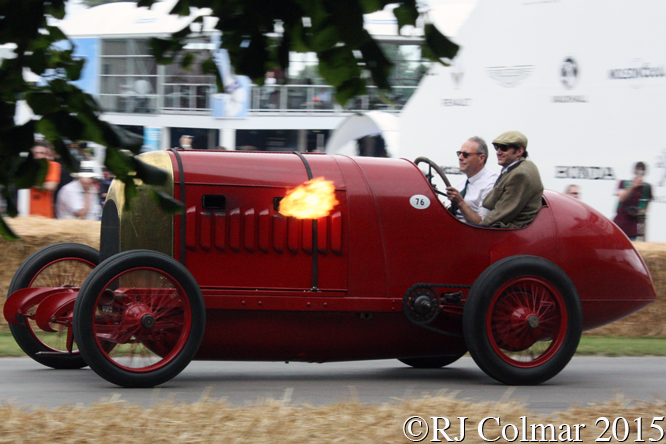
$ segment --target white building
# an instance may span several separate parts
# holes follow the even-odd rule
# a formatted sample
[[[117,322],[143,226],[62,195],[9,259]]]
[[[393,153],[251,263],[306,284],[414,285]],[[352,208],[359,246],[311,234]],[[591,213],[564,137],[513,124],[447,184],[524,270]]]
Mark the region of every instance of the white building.
[[[430,64],[421,60],[418,32],[415,36],[398,36],[395,18],[391,12],[382,12],[368,16],[365,24],[393,57],[397,68],[394,75],[399,76],[392,106],[380,101],[374,90],[367,96],[358,98],[342,108],[333,102],[332,88],[323,84],[316,71],[314,54],[291,53],[289,73],[273,73],[285,77],[285,84],[268,84],[263,88],[249,84],[249,79],[231,74],[224,60],[225,53],[217,53],[218,65],[222,67],[226,92],[218,95],[213,77],[202,73],[198,65],[191,71],[182,70],[177,63],[166,66],[157,65],[150,54],[148,39],[152,37],[165,37],[183,28],[192,19],[168,15],[176,0],[167,0],[146,8],[137,8],[135,3],[113,3],[76,11],[58,25],[76,44],[76,55],[88,59],[82,78],[77,83],[81,88],[97,97],[105,112],[104,119],[144,134],[147,150],[177,146],[179,137],[184,134],[195,135],[195,148],[214,148],[221,145],[229,149],[252,147],[261,150],[291,150],[310,151],[323,148],[330,132],[348,116],[356,112],[377,109],[397,113],[415,90],[419,78]],[[185,49],[195,55],[197,62],[215,51],[220,35],[213,30],[214,19],[207,18],[202,36],[193,39]]]

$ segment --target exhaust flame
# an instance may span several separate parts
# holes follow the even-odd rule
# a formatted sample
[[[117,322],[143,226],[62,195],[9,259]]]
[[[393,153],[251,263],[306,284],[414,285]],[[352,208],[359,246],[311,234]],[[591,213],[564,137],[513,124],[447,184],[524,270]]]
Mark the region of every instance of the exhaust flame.
[[[335,206],[339,203],[335,197],[335,188],[333,182],[320,177],[308,181],[289,191],[280,203],[278,212],[284,216],[290,216],[300,219],[316,219],[327,216]]]

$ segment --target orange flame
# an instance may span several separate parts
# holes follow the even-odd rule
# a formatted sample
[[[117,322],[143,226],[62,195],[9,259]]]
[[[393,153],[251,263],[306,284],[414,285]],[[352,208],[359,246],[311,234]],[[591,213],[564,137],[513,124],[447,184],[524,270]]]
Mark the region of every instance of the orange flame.
[[[316,219],[327,216],[335,206],[339,203],[335,197],[335,188],[333,182],[320,177],[308,181],[289,191],[286,195],[280,202],[279,209],[279,213],[285,216],[290,216],[300,219]]]

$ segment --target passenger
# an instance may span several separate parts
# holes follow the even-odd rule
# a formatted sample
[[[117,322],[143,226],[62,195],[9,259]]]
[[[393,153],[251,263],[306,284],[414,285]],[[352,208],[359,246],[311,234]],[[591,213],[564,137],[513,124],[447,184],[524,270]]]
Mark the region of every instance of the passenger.
[[[456,188],[447,186],[447,196],[451,202],[450,210],[459,220],[478,225],[490,211],[482,206],[483,200],[493,188],[498,176],[485,167],[488,155],[487,143],[481,138],[476,136],[467,140],[462,146],[460,150],[456,152],[458,159],[460,171],[465,174],[466,178],[460,181]]]
[[[518,131],[509,131],[502,134],[493,141],[499,164],[503,169],[492,190],[483,201],[483,206],[490,211],[479,224],[483,226],[506,228],[514,228],[526,226],[534,219],[542,204],[543,187],[538,169],[534,163],[526,159],[527,155],[527,137]]]

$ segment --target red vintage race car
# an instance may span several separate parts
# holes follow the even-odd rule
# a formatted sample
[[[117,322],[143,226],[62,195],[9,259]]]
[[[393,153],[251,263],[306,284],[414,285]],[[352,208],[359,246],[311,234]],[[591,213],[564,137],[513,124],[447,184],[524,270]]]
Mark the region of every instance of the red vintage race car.
[[[449,365],[468,351],[486,374],[506,384],[537,384],[554,377],[569,363],[583,332],[627,316],[656,299],[648,269],[626,236],[609,220],[585,204],[554,192],[545,192],[541,211],[529,226],[521,229],[495,229],[469,225],[456,220],[440,201],[431,177],[445,174],[429,159],[416,160],[428,169],[427,175],[415,163],[402,159],[357,158],[317,154],[191,151],[172,150],[143,154],[141,160],[169,172],[169,181],[159,188],[137,182],[138,196],[126,204],[122,182],[113,183],[103,211],[100,251],[73,243],[55,244],[35,253],[21,265],[11,284],[3,312],[18,343],[27,354],[44,365],[57,368],[90,367],[109,382],[128,387],[149,387],[164,383],[180,373],[191,360],[332,361],[396,358],[412,367],[433,368]],[[334,205],[327,213],[301,218],[280,214],[289,193],[303,183],[319,177],[330,182]],[[185,213],[166,217],[153,198],[158,190],[174,197],[185,205]],[[306,198],[306,207],[317,203]]]

